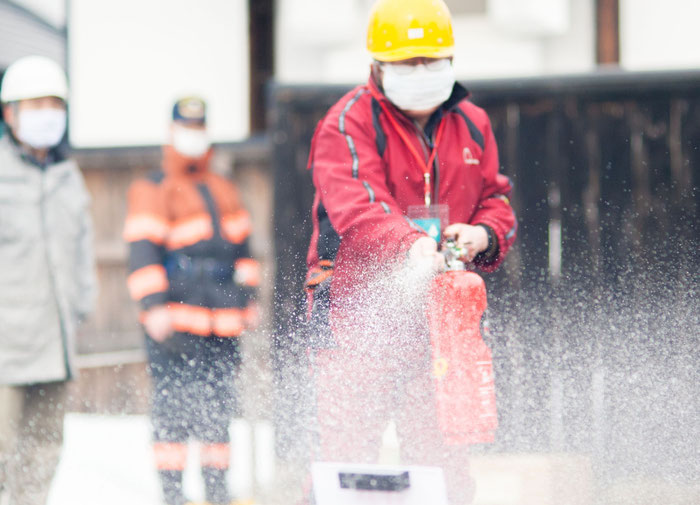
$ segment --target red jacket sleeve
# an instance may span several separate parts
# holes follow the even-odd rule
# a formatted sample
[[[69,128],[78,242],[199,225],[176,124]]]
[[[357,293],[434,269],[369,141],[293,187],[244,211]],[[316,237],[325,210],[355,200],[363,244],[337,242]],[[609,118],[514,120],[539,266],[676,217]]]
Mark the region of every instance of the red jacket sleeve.
[[[423,233],[411,225],[395,201],[388,188],[385,175],[385,163],[378,154],[368,105],[362,107],[354,101],[370,100],[369,92],[361,88],[346,101],[341,101],[328,115],[319,127],[312,144],[312,156],[310,166],[313,171],[313,180],[332,225],[343,240],[343,247],[349,247],[353,253],[380,263],[400,258]]]
[[[509,201],[512,189],[512,185],[509,178],[499,173],[499,164],[497,147],[490,123],[484,111],[486,127],[484,133],[484,149],[481,162],[483,185],[479,203],[470,224],[483,224],[490,227],[495,233],[498,243],[498,254],[493,258],[483,261],[478,261],[477,265],[484,271],[493,271],[501,264],[515,239],[517,228],[516,218]]]

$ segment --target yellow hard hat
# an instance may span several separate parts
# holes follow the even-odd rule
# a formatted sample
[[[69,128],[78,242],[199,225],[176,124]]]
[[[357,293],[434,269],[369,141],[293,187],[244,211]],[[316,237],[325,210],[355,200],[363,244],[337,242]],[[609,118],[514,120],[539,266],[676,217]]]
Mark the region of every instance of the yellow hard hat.
[[[367,47],[374,60],[387,62],[396,61],[417,57],[442,58],[454,56],[454,40],[450,13],[443,0],[378,0],[371,9],[367,37]]]

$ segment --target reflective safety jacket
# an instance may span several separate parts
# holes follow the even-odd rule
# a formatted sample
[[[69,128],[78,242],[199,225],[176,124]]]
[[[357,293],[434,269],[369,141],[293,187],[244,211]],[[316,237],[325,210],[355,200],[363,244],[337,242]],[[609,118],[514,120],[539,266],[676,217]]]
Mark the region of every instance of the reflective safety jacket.
[[[208,170],[211,152],[200,159],[184,158],[170,146],[165,146],[162,171],[155,172],[145,179],[133,182],[128,195],[128,212],[123,235],[130,248],[128,287],[133,299],[139,301],[144,310],[159,305],[166,305],[170,310],[175,331],[205,336],[235,337],[239,335],[255,318],[254,289],[260,282],[259,265],[250,255],[248,240],[251,229],[249,214],[242,206],[236,189],[232,182]]]
[[[316,191],[312,214],[313,232],[307,257],[307,287],[311,290],[331,279],[331,299],[342,293],[349,293],[371,266],[401,261],[412,244],[425,233],[409,216],[409,208],[425,206],[426,190],[430,195],[431,203],[448,207],[449,223],[481,224],[486,227],[490,240],[489,251],[476,257],[475,266],[485,271],[494,270],[502,261],[515,239],[517,224],[509,199],[512,187],[510,180],[499,172],[497,145],[486,112],[467,100],[468,93],[461,85],[455,84],[451,97],[433,114],[425,128],[421,128],[393,105],[370,77],[368,84],[356,87],[335,104],[318,125],[312,141],[309,165]],[[426,171],[431,184],[426,189]],[[428,166],[434,148],[434,162]]]

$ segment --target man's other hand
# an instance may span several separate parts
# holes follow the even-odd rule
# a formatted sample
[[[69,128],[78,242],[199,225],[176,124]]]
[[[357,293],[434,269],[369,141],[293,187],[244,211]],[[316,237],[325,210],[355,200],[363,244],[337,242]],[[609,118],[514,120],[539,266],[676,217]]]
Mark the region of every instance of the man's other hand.
[[[161,343],[171,336],[173,332],[171,316],[167,307],[163,305],[152,308],[146,311],[143,322],[147,334],[154,340]]]
[[[466,262],[472,262],[477,255],[488,248],[488,234],[483,226],[474,226],[462,223],[455,223],[448,226],[444,231],[444,237],[448,239],[454,239],[457,246],[465,250],[465,255],[461,259]]]

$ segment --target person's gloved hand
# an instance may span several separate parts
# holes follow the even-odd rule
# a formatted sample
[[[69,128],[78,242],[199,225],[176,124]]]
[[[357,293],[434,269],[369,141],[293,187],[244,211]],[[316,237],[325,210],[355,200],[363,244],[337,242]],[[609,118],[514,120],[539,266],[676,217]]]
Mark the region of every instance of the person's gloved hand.
[[[455,223],[450,225],[445,229],[443,234],[445,238],[455,240],[457,246],[465,250],[465,255],[461,259],[466,262],[472,262],[477,255],[488,248],[489,242],[487,230],[482,226],[474,226],[462,223]]]
[[[445,257],[437,251],[437,243],[433,238],[426,236],[422,236],[415,241],[407,253],[408,261],[409,265],[417,267],[427,267],[436,271],[440,271],[445,269]]]
[[[158,342],[163,342],[171,336],[173,331],[171,316],[168,309],[165,305],[152,307],[152,308],[145,312],[143,322],[146,332],[152,339]]]

